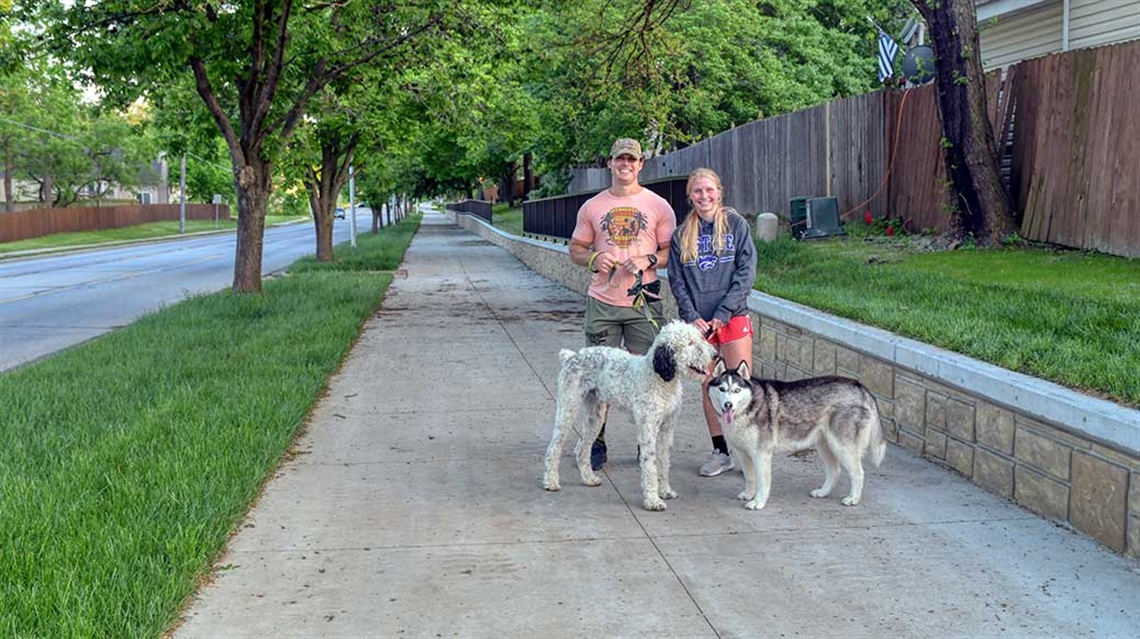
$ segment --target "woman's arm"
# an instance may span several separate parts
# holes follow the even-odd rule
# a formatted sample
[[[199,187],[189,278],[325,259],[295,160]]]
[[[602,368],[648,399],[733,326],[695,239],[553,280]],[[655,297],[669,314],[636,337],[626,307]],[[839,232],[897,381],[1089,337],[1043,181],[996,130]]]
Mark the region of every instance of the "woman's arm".
[[[731,216],[735,247],[735,270],[730,285],[713,317],[726,324],[731,318],[734,310],[745,304],[748,296],[752,291],[756,276],[756,253],[747,222],[743,217],[733,212]]]

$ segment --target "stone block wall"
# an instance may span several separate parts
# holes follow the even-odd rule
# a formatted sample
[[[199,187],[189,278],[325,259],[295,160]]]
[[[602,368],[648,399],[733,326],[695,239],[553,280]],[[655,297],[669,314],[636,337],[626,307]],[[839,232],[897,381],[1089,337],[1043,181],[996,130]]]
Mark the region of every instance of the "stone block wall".
[[[755,329],[753,364],[756,376],[784,381],[831,374],[857,378],[877,396],[886,436],[900,447],[954,470],[982,487],[1044,517],[1076,528],[1117,552],[1140,557],[1140,412],[887,333],[755,292],[749,302]],[[567,246],[502,233],[470,216],[457,215],[456,223],[514,254],[531,269],[584,295],[589,281],[588,271],[569,262]],[[676,312],[667,287],[663,287],[670,314]]]
[[[754,359],[761,376],[785,380],[832,374],[857,378],[878,397],[887,437],[903,448],[951,468],[989,490],[1047,518],[1072,525],[1117,552],[1140,556],[1140,458],[1134,453],[1101,443],[1065,424],[1051,424],[1046,417],[1036,416],[996,404],[983,395],[964,391],[937,378],[915,372],[754,311],[753,320],[759,323]]]

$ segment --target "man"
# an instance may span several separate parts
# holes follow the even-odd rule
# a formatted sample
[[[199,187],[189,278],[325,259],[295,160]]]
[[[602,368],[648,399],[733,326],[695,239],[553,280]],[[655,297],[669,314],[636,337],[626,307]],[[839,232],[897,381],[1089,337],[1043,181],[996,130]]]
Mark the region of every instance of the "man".
[[[639,355],[647,352],[664,317],[659,295],[660,283],[655,270],[666,267],[669,257],[671,236],[676,226],[674,211],[666,200],[639,184],[638,177],[643,165],[643,156],[639,141],[622,137],[613,143],[607,164],[611,173],[611,186],[585,202],[579,210],[569,249],[570,261],[592,271],[594,275],[588,289],[585,328],[587,345],[620,347]],[[607,460],[605,425],[591,448],[591,466],[598,471]]]

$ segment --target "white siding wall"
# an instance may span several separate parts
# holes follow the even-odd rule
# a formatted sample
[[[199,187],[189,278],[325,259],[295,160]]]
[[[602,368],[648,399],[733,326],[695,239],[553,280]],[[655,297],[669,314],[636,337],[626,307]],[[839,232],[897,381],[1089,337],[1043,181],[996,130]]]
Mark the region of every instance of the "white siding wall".
[[[1070,18],[1069,49],[1077,49],[1098,46],[1140,38],[1140,3],[1136,0],[1070,0]]]
[[[1062,51],[1063,2],[1056,0],[1048,4],[1035,6],[1030,9],[1000,16],[993,19],[980,21],[980,52],[983,66],[987,70],[1000,67],[1005,67],[1022,60]]]

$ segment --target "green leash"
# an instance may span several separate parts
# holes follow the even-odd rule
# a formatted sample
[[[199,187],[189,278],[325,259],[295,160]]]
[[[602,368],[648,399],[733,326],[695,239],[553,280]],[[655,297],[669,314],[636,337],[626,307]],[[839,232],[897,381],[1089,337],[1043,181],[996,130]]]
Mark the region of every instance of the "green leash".
[[[648,302],[653,301],[660,301],[662,297],[653,290],[648,289],[656,283],[658,292],[660,286],[659,281],[647,285],[643,284],[642,275],[643,271],[639,270],[636,275],[635,284],[627,291],[627,295],[634,297],[633,309],[642,311],[647,320],[655,330],[660,331],[659,323],[652,317]]]

